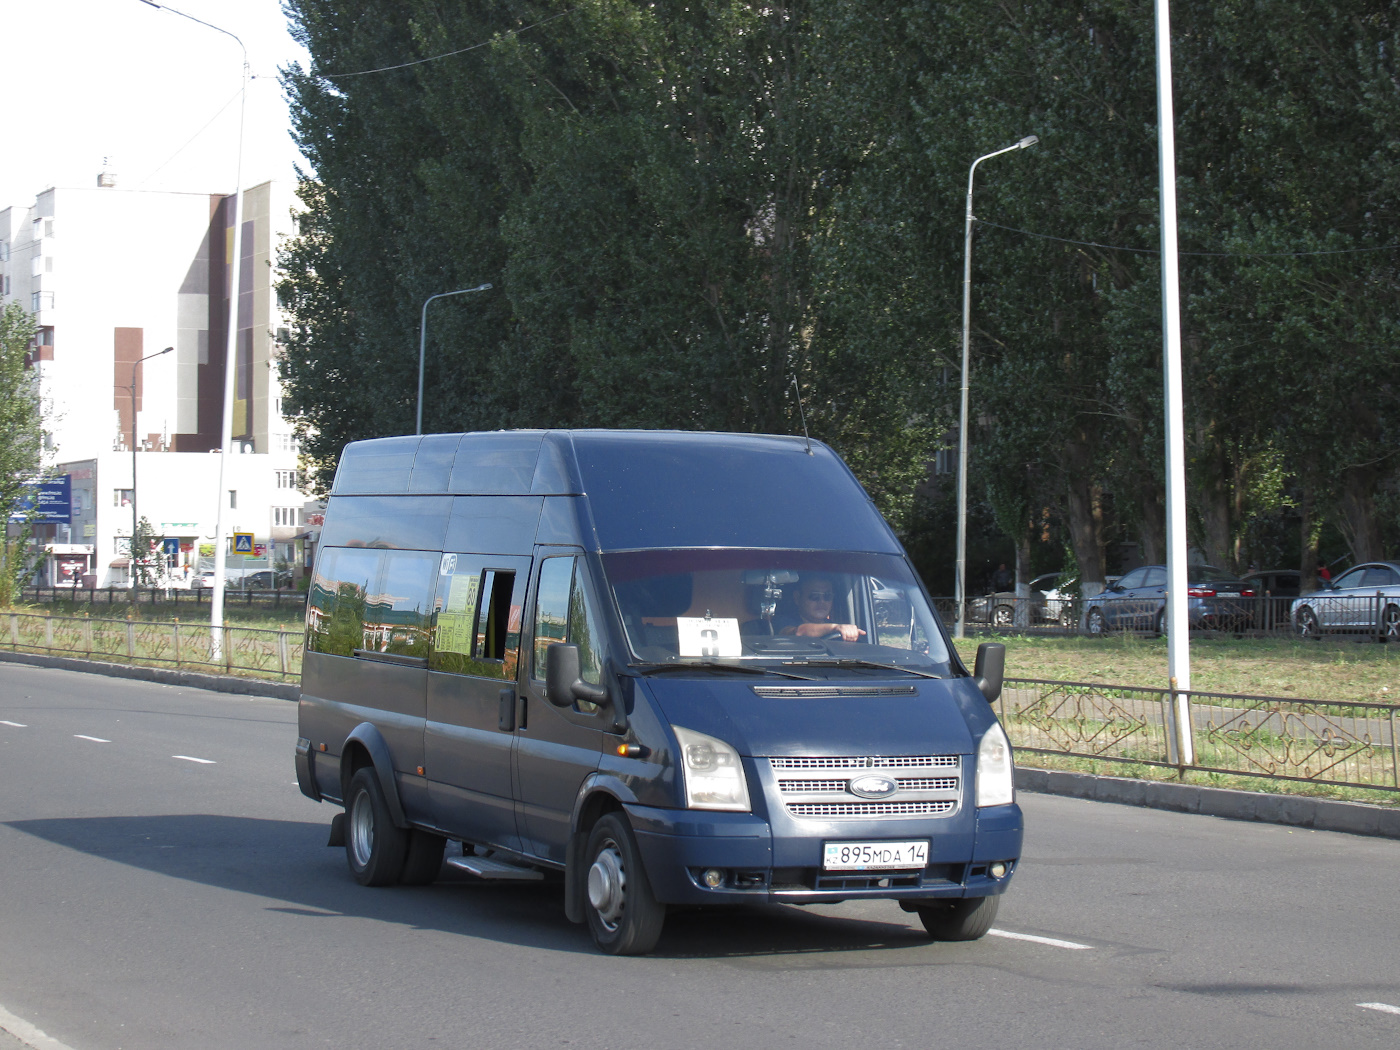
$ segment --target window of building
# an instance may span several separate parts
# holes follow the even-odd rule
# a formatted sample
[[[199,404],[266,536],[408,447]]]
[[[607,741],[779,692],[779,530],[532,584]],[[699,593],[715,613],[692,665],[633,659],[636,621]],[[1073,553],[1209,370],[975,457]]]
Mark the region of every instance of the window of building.
[[[229,502],[229,509],[237,509],[237,494],[236,490],[228,490]]]
[[[298,525],[298,508],[294,507],[272,507],[274,526],[294,526]]]
[[[124,489],[114,489],[113,494],[114,498],[113,505],[117,507],[130,508],[133,496],[133,490],[129,488]]]
[[[41,311],[54,308],[54,293],[50,291],[35,291],[31,293],[31,313],[37,313]]]
[[[10,242],[6,241],[0,241],[0,261],[8,261],[10,258]]]
[[[279,489],[296,489],[299,487],[298,482],[297,470],[275,470],[276,486]]]
[[[273,442],[275,451],[286,453],[299,453],[299,442],[293,433],[279,433],[273,435]]]

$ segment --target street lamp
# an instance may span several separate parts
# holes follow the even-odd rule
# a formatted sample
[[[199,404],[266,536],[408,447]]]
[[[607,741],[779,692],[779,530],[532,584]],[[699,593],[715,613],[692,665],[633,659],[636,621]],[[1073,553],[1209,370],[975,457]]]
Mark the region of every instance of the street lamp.
[[[241,168],[248,68],[246,47],[237,35],[189,14],[151,0],[140,0],[145,4],[185,18],[232,38],[242,51],[239,137],[233,203],[232,260],[227,328],[219,474],[216,502],[215,559],[214,581],[211,597],[211,658],[217,661],[223,654],[222,632],[226,569],[223,551],[226,540],[226,493],[225,484],[232,433],[232,417],[236,371],[237,326],[242,254]]]
[[[418,367],[416,426],[415,435],[422,435],[422,410],[426,337],[426,322],[428,305],[436,299],[451,296],[492,290],[493,284],[485,283],[476,287],[435,294],[425,300],[422,307],[420,325],[420,351]]]
[[[967,504],[967,466],[969,418],[971,262],[973,213],[972,209],[974,173],[978,164],[1001,154],[1033,146],[1039,141],[1036,135],[1028,135],[1015,144],[977,158],[970,167],[966,200],[965,227],[965,260],[963,290],[963,311],[958,483],[957,540],[955,583],[956,615],[955,638],[965,637],[966,578],[965,559]]]
[[[138,367],[145,361],[171,352],[175,348],[171,346],[141,358],[133,363],[131,383],[129,387],[131,402],[131,442],[133,475],[131,492],[132,528],[129,546],[129,588],[134,604],[136,597],[136,549],[138,526],[137,497],[137,426],[136,381]]]

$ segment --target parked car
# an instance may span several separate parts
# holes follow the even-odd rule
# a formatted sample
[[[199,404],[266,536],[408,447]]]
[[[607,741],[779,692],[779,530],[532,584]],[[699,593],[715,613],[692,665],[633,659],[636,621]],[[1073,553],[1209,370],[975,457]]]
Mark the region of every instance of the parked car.
[[[1400,639],[1400,562],[1369,562],[1355,567],[1314,593],[1294,599],[1290,616],[1295,630],[1301,637],[1317,637],[1326,632],[1339,631],[1371,632],[1380,629],[1388,639]]]
[[[1148,565],[1132,570],[1089,601],[1086,624],[1090,633],[1097,634],[1116,629],[1164,632],[1166,623],[1167,568],[1161,565]],[[1187,567],[1188,621],[1191,629],[1241,630],[1252,626],[1255,591],[1239,577],[1210,566],[1195,565]]]
[[[239,589],[252,590],[267,590],[290,587],[292,582],[292,575],[289,571],[256,570],[245,574],[236,585]]]
[[[1301,594],[1301,571],[1294,569],[1273,569],[1256,571],[1243,575],[1242,580],[1257,594],[1255,624],[1263,630],[1288,625],[1293,600]]]
[[[1030,585],[1033,619],[1043,623],[1054,623],[1066,629],[1076,627],[1078,620],[1078,578],[1071,574],[1058,572],[1041,575],[1032,580]]]
[[[195,590],[213,588],[215,580],[215,573],[212,569],[198,573],[192,576],[189,584],[190,588]]]

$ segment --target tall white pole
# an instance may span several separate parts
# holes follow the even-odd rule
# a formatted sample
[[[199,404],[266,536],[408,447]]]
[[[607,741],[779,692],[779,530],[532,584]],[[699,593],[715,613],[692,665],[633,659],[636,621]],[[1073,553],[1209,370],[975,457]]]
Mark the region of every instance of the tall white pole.
[[[975,168],[983,161],[1010,151],[1026,148],[1039,142],[1036,135],[1028,135],[1013,145],[977,158],[970,166],[966,197],[965,220],[965,257],[963,291],[961,379],[959,425],[959,456],[957,494],[957,529],[955,575],[955,617],[954,638],[965,638],[966,592],[965,554],[966,538],[970,381],[970,332],[972,231],[974,218],[972,208]]]
[[[1165,400],[1167,547],[1167,612],[1169,680],[1176,691],[1179,762],[1186,765],[1193,761],[1189,703],[1190,679],[1183,395],[1178,262],[1170,28],[1168,0],[1155,0],[1157,79],[1159,123],[1159,173]]]

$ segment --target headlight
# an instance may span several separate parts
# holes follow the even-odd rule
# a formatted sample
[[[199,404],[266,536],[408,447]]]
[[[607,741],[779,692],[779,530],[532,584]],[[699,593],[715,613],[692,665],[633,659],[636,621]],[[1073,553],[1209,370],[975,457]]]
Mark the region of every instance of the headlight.
[[[744,771],[737,751],[721,740],[689,730],[673,726],[681,751],[681,766],[687,807],[694,809],[747,812],[751,809]]]
[[[978,748],[976,776],[976,805],[980,807],[1011,804],[1014,800],[1014,768],[1009,743],[1003,730],[999,724],[994,723],[985,733]]]

